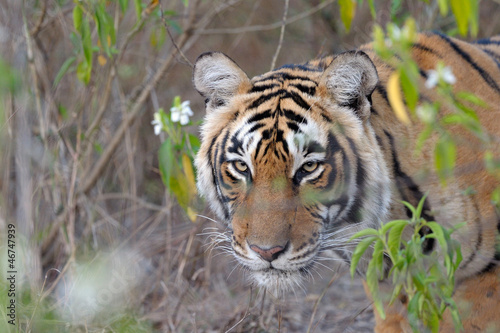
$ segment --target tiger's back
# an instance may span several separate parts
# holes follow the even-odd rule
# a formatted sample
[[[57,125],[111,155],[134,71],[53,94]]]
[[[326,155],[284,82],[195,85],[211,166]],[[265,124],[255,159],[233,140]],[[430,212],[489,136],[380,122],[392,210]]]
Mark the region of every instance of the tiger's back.
[[[424,126],[416,120],[409,126],[400,122],[389,105],[386,86],[393,69],[377,58],[370,44],[357,50],[296,65],[287,65],[250,80],[234,62],[221,53],[208,53],[200,56],[195,66],[194,81],[196,88],[206,99],[207,115],[202,130],[202,145],[196,160],[199,188],[217,214],[229,227],[234,255],[258,284],[272,290],[284,291],[297,285],[322,256],[335,257],[349,264],[354,245],[346,242],[355,232],[368,227],[377,227],[380,222],[411,217],[400,200],[416,205],[426,192],[425,217],[448,227],[463,221],[468,223],[453,235],[460,240],[464,258],[457,274],[457,296],[467,300],[478,320],[469,314],[466,329],[495,320],[492,310],[500,311],[500,297],[496,251],[498,239],[499,219],[490,198],[499,181],[485,169],[483,161],[484,142],[460,126],[450,128],[457,141],[457,160],[453,181],[443,188],[433,169],[433,149],[439,137],[432,135],[420,154],[415,154],[416,141]],[[421,100],[439,101],[440,97],[435,91],[424,87],[429,72],[440,60],[450,67],[456,78],[453,92],[468,91],[486,102],[487,106],[473,107],[485,131],[491,135],[488,148],[498,156],[500,127],[500,36],[470,44],[438,34],[421,34],[411,51],[419,67]],[[386,321],[377,320],[377,329],[381,332],[409,330],[403,319],[405,310],[395,305]],[[445,102],[441,104],[439,116],[450,114]],[[427,241],[425,251],[434,251],[434,244]],[[488,303],[481,300],[492,293]]]

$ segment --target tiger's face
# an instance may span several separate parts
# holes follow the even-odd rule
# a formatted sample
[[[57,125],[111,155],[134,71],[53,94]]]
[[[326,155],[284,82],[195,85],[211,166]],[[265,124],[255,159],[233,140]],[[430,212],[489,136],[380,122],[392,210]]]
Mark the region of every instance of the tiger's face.
[[[369,58],[359,51],[300,65],[286,66],[250,80],[234,62],[221,53],[208,53],[200,56],[195,65],[194,82],[197,89],[206,99],[207,114],[202,130],[202,146],[196,159],[199,191],[205,196],[212,208],[231,230],[231,243],[234,255],[243,266],[249,269],[255,281],[266,288],[283,291],[299,283],[317,261],[333,254],[349,263],[354,244],[346,242],[356,231],[376,223],[385,215],[390,200],[388,178],[381,152],[369,123],[370,95],[377,82],[377,73]]]

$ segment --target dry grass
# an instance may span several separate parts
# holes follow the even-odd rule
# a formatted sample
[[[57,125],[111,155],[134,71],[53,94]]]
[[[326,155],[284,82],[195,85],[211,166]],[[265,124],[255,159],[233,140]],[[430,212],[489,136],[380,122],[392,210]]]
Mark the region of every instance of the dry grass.
[[[176,11],[172,16],[142,15],[142,24],[134,27],[135,17],[133,8],[122,16],[115,1],[108,1],[107,8],[117,29],[117,54],[100,66],[95,59],[91,82],[86,86],[78,81],[74,72],[67,73],[56,86],[54,80],[64,61],[74,53],[71,41],[73,1],[11,1],[0,3],[0,39],[1,57],[17,74],[20,84],[15,92],[2,91],[0,138],[1,142],[0,213],[2,282],[6,275],[5,232],[8,224],[16,224],[16,252],[19,329],[24,332],[151,332],[269,332],[359,332],[372,330],[371,310],[359,283],[342,274],[326,270],[319,272],[305,289],[280,300],[251,288],[232,258],[218,249],[207,250],[206,229],[221,226],[203,218],[190,223],[165,191],[158,170],[157,152],[161,138],[154,136],[150,122],[157,107],[169,108],[175,95],[191,101],[198,120],[203,116],[203,102],[191,86],[191,64],[202,51],[221,50],[230,55],[252,76],[265,71],[274,63],[302,62],[318,55],[353,48],[369,40],[373,22],[365,5],[359,8],[350,33],[342,28],[334,1],[285,1],[250,1],[230,0],[207,1],[191,0],[186,9],[180,1],[162,1],[161,9]],[[412,2],[400,11],[414,15],[422,28],[447,30],[453,25],[450,19],[436,16],[438,6]],[[496,2],[483,2],[480,35],[487,36],[500,31],[500,7]],[[377,22],[383,24],[391,19],[386,2],[380,0]],[[151,45],[152,33],[167,40],[160,48]],[[13,327],[0,323],[0,332],[16,331]],[[0,283],[0,300],[7,301],[6,291]],[[0,81],[1,89],[9,79],[4,73]],[[97,37],[93,26],[94,43]]]

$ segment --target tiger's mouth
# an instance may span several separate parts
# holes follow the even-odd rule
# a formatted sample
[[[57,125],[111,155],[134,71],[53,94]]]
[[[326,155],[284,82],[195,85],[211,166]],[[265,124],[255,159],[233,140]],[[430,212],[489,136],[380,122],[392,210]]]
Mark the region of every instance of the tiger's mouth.
[[[303,288],[306,281],[312,277],[313,267],[317,261],[316,258],[319,252],[320,244],[307,244],[309,247],[295,248],[289,241],[286,246],[276,247],[257,247],[244,243],[233,242],[232,246],[234,255],[245,270],[250,283],[276,295],[283,295],[288,292]]]
[[[283,270],[271,267],[263,270],[250,270],[250,276],[253,282],[262,288],[276,296],[279,296],[297,288],[297,286],[302,287],[303,282],[307,274],[302,271],[302,269],[294,270]]]
[[[259,287],[264,289],[277,297],[279,297],[291,291],[304,288],[304,283],[312,276],[310,269],[313,264],[309,264],[303,267],[287,269],[282,269],[271,266],[263,269],[252,269],[247,267],[251,282]]]

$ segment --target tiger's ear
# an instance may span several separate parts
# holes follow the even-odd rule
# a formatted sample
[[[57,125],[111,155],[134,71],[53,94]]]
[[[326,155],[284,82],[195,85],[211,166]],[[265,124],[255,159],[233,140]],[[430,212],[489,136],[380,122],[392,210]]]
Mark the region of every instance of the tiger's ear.
[[[321,82],[327,89],[337,104],[352,108],[358,115],[363,120],[367,119],[370,114],[371,95],[378,82],[378,76],[377,71],[373,63],[366,53],[359,51],[350,51],[338,55],[328,67],[322,77]]]
[[[194,68],[193,77],[194,86],[202,96],[206,97],[207,108],[207,112],[226,104],[231,97],[235,95],[243,84],[250,84],[249,78],[234,61],[221,52],[208,52],[200,55],[196,61]]]

